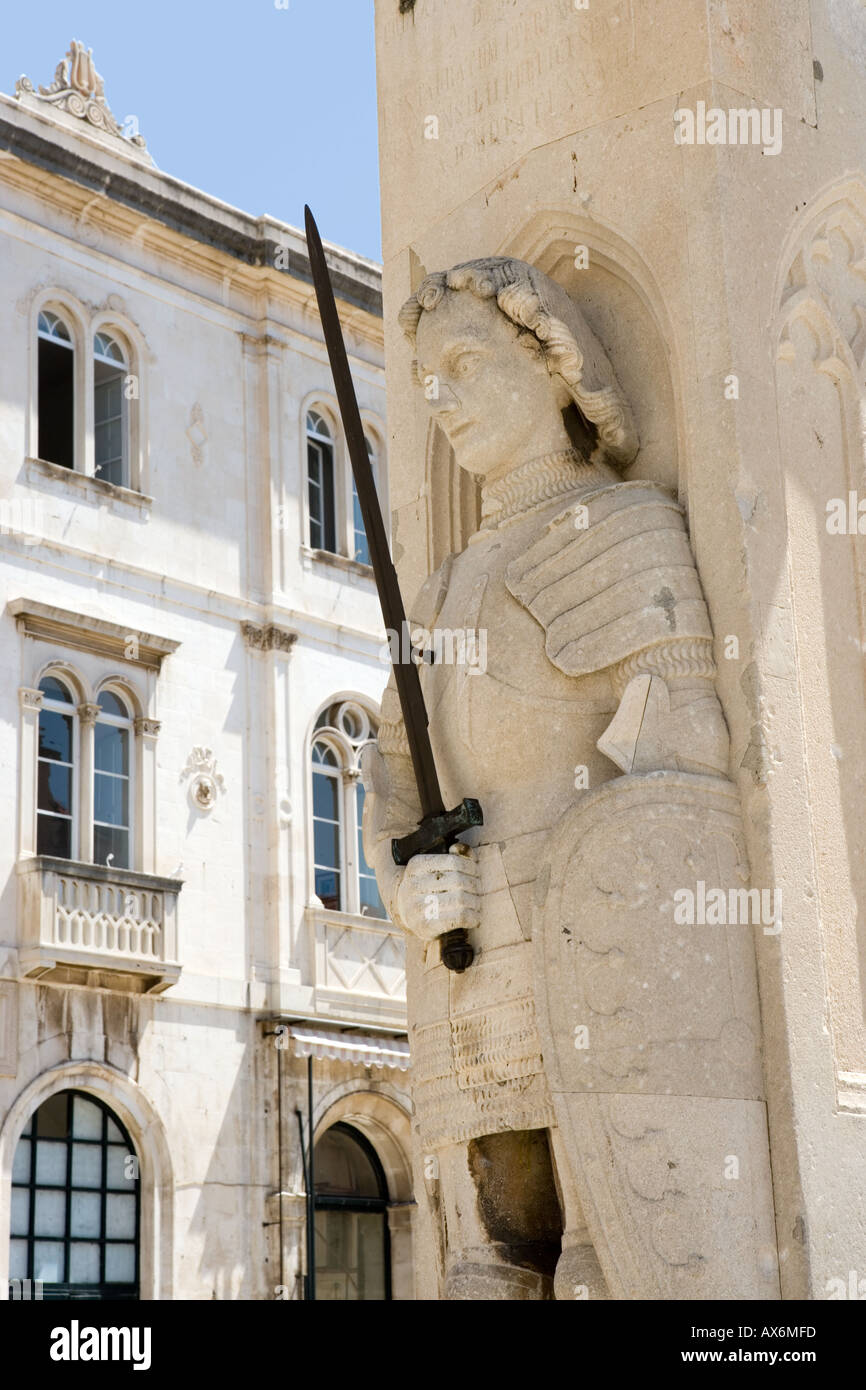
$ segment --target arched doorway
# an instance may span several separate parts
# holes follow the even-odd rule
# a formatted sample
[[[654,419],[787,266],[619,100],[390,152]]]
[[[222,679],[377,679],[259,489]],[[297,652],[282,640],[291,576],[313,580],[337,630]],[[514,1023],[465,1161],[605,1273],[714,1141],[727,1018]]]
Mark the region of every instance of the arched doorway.
[[[94,1095],[70,1088],[50,1096],[32,1114],[17,1143],[13,1162],[10,1238],[10,1279],[40,1281],[43,1299],[138,1299],[140,1279],[140,1185],[138,1157],[128,1134],[118,1117]]]
[[[331,1126],[316,1143],[314,1158],[315,1187],[316,1299],[320,1301],[371,1301],[391,1299],[390,1248],[387,1214],[388,1196],[384,1170],[372,1145],[359,1130],[341,1121]]]

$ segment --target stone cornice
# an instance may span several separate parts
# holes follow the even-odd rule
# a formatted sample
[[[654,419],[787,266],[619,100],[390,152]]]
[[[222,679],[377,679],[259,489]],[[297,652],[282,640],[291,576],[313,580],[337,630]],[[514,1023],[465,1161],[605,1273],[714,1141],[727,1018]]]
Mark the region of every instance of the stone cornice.
[[[104,504],[109,501],[116,501],[145,512],[152,507],[153,498],[142,493],[46,460],[29,457],[24,461],[28,479],[41,478],[50,479],[63,487],[82,493],[91,499]]]
[[[61,874],[74,875],[105,883],[113,883],[155,891],[159,890],[171,893],[179,893],[184,883],[183,879],[152,874],[139,871],[87,862],[59,859],[50,856],[38,855],[19,859],[15,866],[18,874],[28,874],[36,872],[51,871]]]
[[[301,552],[305,559],[310,560],[352,573],[374,581],[374,572],[371,565],[360,562],[338,553],[319,549],[314,549],[302,544]]]
[[[0,148],[24,162],[100,195],[183,236],[229,256],[246,265],[298,280],[312,287],[312,277],[300,230],[267,217],[254,218],[154,169],[136,168],[130,161],[111,156],[59,129],[57,140],[50,138],[51,125],[43,119],[44,133],[8,100],[0,101]],[[381,274],[376,266],[337,248],[325,247],[336,297],[377,318],[382,318]],[[3,109],[11,107],[19,119],[11,119]],[[359,274],[352,274],[352,260],[358,260]]]
[[[72,612],[26,598],[18,598],[8,601],[7,610],[15,618],[18,629],[24,636],[77,650],[110,657],[158,672],[165,657],[178,649],[179,642],[91,616]]]

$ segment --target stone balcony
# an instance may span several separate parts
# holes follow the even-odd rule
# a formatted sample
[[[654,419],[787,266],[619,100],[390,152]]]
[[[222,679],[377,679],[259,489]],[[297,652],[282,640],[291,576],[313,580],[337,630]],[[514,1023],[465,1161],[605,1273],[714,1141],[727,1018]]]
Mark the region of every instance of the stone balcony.
[[[182,969],[177,960],[177,900],[182,881],[133,871],[34,855],[19,862],[19,962],[21,977],[144,993],[160,993],[176,982]]]
[[[390,921],[311,906],[305,910],[315,965],[315,1013],[324,1018],[329,1015],[371,1024],[406,1025],[406,949],[403,931]]]

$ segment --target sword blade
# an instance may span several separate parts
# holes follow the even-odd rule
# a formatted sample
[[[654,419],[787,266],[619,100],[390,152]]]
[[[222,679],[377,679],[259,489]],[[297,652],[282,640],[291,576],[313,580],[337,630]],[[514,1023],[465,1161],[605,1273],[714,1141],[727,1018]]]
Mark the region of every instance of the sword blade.
[[[429,735],[428,720],[417,666],[411,659],[410,632],[390,552],[346,352],[326,259],[318,229],[309,207],[305,207],[307,247],[322,327],[336,390],[342,422],[384,621],[391,643],[396,635],[399,641],[398,654],[392,665],[422,810],[422,817],[442,815],[444,808]]]

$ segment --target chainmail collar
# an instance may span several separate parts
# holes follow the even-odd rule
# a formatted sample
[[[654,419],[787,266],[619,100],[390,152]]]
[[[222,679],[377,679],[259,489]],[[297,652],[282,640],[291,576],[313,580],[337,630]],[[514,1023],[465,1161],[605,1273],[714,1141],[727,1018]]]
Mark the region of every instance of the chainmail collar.
[[[583,483],[588,482],[596,472],[593,464],[586,461],[575,449],[570,448],[541,456],[520,465],[503,477],[482,487],[481,497],[482,509],[481,525],[485,529],[495,527],[511,517],[563,494],[572,492]]]

